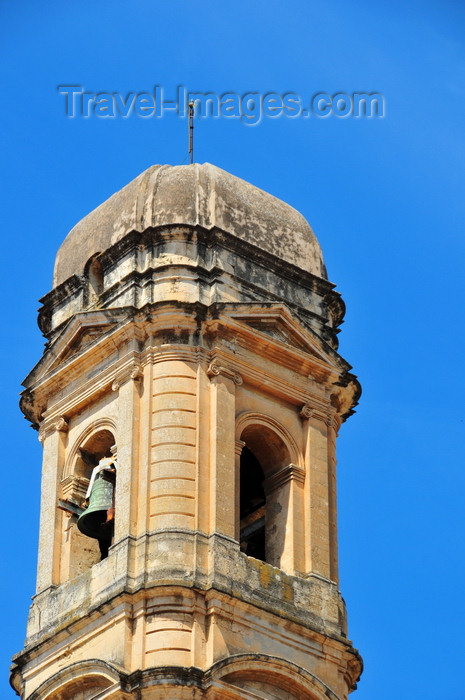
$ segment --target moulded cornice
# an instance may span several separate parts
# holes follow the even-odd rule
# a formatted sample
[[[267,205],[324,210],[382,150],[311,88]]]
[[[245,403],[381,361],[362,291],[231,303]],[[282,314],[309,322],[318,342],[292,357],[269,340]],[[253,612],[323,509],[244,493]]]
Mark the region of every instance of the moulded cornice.
[[[74,390],[69,391],[67,395],[56,402],[43,414],[44,419],[63,413],[69,415],[73,414],[76,410],[97,396],[102,392],[112,389],[116,391],[124,381],[131,380],[139,380],[142,373],[142,366],[139,353],[131,351],[127,355],[106,366],[101,372],[97,373]]]
[[[186,313],[189,305],[171,304],[148,305],[140,310],[128,307],[118,309],[98,310],[76,314],[54,341],[48,345],[42,358],[22,384],[29,389],[34,389],[53,379],[59,380],[60,375],[66,372],[66,383],[69,384],[80,371],[81,365],[85,363],[87,374],[92,367],[97,367],[103,359],[107,360],[124,342],[132,340],[141,343],[147,340],[150,336],[165,330],[171,332],[175,329],[186,329],[194,332],[198,330],[200,310],[197,305],[191,305],[191,314]],[[91,341],[80,343],[81,338],[91,331],[97,332]]]
[[[321,342],[305,327],[300,323],[285,305],[275,305],[265,306],[255,305],[245,307],[241,305],[243,310],[232,307],[231,314],[222,313],[220,319],[207,322],[207,328],[214,333],[220,323],[239,334],[251,349],[258,349],[262,353],[265,346],[268,354],[279,363],[280,359],[287,365],[296,368],[296,359],[309,365],[309,374],[313,372],[319,380],[323,378],[337,380],[345,368],[340,366],[343,362],[336,354],[339,362],[321,349]],[[144,326],[141,335],[146,336],[162,326],[172,329],[174,321],[183,325],[189,325],[185,305],[180,319],[179,305],[168,306],[157,304],[157,313],[148,318],[145,313],[147,308],[137,311],[131,308],[116,309],[77,313],[45,353],[41,361],[26,379],[24,384],[29,384],[34,375],[44,375],[71,357],[86,349],[86,338],[89,343],[96,339],[91,337],[92,331],[97,335],[112,330],[123,321],[129,321],[129,316],[143,318]],[[284,337],[274,338],[269,332],[258,330],[261,323],[274,323]],[[95,343],[91,347],[94,352]]]
[[[265,324],[273,324],[276,329],[281,331],[283,338],[276,338],[277,342],[284,341],[293,347],[307,351],[325,363],[329,362],[328,354],[321,349],[321,340],[306,326],[302,324],[287,304],[252,304],[232,311],[229,317],[249,325],[255,323],[252,328],[260,333],[271,336]],[[264,326],[260,331],[260,324]]]
[[[80,407],[94,398],[104,391],[118,391],[122,384],[127,381],[141,381],[143,377],[143,367],[147,364],[152,364],[172,360],[182,360],[197,363],[207,363],[209,354],[202,348],[184,345],[174,345],[162,347],[149,347],[142,353],[132,350],[128,351],[124,356],[109,363],[99,372],[97,372],[73,391],[69,391],[66,396],[55,402],[43,415],[44,419],[56,420],[57,415],[64,414],[71,415]]]
[[[346,369],[344,361],[337,356],[327,354],[321,347],[321,341],[317,340],[291,313],[285,306],[260,307],[254,305],[248,308],[243,315],[232,310],[230,315],[223,311],[218,318],[207,323],[207,327],[210,334],[218,335],[227,328],[238,344],[251,351],[266,356],[269,360],[329,385],[340,380]],[[267,322],[274,321],[286,339],[274,337],[268,332],[259,330],[258,325],[261,320]]]
[[[268,371],[255,366],[248,362],[243,358],[223,347],[216,346],[211,352],[212,362],[232,369],[242,377],[243,382],[260,388],[261,390],[295,404],[296,406],[305,402],[309,394],[309,381],[306,377],[302,377],[303,381],[301,386],[297,386],[296,383],[289,380],[283,375],[276,372],[276,367],[269,362]],[[315,397],[315,400],[321,402],[321,406],[327,406],[328,400],[323,397]]]
[[[142,246],[150,246],[167,237],[171,239],[173,235],[182,238],[193,233],[209,247],[221,245],[226,249],[252,260],[257,264],[298,282],[302,286],[316,290],[321,296],[331,294],[335,285],[326,279],[318,276],[306,270],[231,233],[215,225],[208,229],[198,224],[177,224],[172,223],[148,227],[142,232],[134,230],[130,231],[122,238],[104,251],[102,255],[102,260],[105,265],[113,264],[123,257],[132,249]],[[63,290],[72,278],[68,278],[42,298],[43,303],[51,303],[57,295],[65,295]],[[338,296],[338,292],[333,293]]]
[[[98,331],[100,335],[117,326],[121,321],[126,319],[128,315],[127,309],[110,309],[112,310],[80,312],[73,317],[53,342],[48,344],[42,358],[23,382],[25,386],[38,381],[43,376],[48,374],[69,358],[78,354],[80,349],[85,350],[85,344],[79,343],[85,333],[93,330]],[[96,347],[94,342],[92,348]]]
[[[319,658],[332,653],[340,661],[347,652],[350,659],[357,660],[357,653],[347,648],[350,643],[334,630],[330,631],[320,624],[321,620],[316,610],[308,610],[304,620],[299,617],[291,605],[283,606],[283,600],[269,597],[265,600],[249,596],[248,592],[244,589],[242,597],[232,597],[230,592],[224,591],[209,583],[204,587],[188,587],[183,583],[165,581],[163,587],[144,584],[129,593],[122,582],[115,588],[113,597],[103,605],[94,604],[83,617],[82,610],[72,609],[62,621],[57,620],[58,626],[51,626],[30,640],[30,646],[14,658],[18,666],[23,667],[39,656],[47,656],[50,664],[59,661],[63,654],[63,648],[72,638],[78,643],[89,640],[100,631],[112,628],[116,622],[133,619],[134,611],[141,603],[148,612],[152,606],[159,612],[172,607],[172,598],[182,599],[183,609],[190,614],[205,614],[206,608],[209,616],[230,620],[232,616],[240,624],[246,624],[247,628],[263,630],[264,626],[271,631],[276,629],[276,615],[286,618],[286,635]],[[276,578],[282,588],[286,588],[292,598],[295,583],[299,583],[309,594],[315,584],[294,578],[269,565],[265,565],[268,575]],[[257,565],[253,562],[248,562],[251,574],[257,574]],[[325,588],[337,592],[334,584],[326,583]]]
[[[240,337],[240,345],[258,354],[266,354],[267,359],[312,378],[330,389],[332,407],[344,420],[353,413],[361,393],[361,388],[356,376],[350,372],[351,366],[335,351],[298,320],[287,305],[232,304],[223,306],[217,320],[210,322],[209,326],[210,332],[218,333],[221,328],[229,327],[236,341]],[[291,342],[287,343],[257,329],[257,324],[250,325],[252,318],[255,322],[260,319],[272,319],[284,329]],[[292,346],[292,340],[296,338],[302,347]]]
[[[314,383],[316,396],[325,404],[329,401],[322,393],[332,394],[333,411],[346,414],[355,403],[357,384],[355,379],[345,371],[344,360],[335,361],[335,354],[326,354],[311,333],[299,322],[285,305],[276,306],[233,304],[210,309],[200,304],[163,303],[145,306],[141,311],[130,307],[113,310],[99,310],[77,314],[54,342],[49,345],[42,359],[24,382],[29,398],[25,405],[29,419],[38,423],[42,407],[47,407],[48,397],[66,393],[66,399],[59,401],[60,406],[81,403],[119,379],[117,375],[125,361],[118,357],[123,345],[128,345],[123,357],[141,356],[141,346],[145,361],[157,362],[167,358],[167,352],[178,358],[182,355],[192,361],[211,361],[210,373],[215,375],[215,367],[224,368],[252,384],[258,385],[296,404],[305,404]],[[279,325],[280,333],[286,333],[290,343],[261,331],[249,323],[251,319]],[[240,348],[267,359],[266,366],[260,367],[244,352],[236,352]],[[73,391],[68,389],[73,383],[82,383],[83,370],[89,379]],[[89,342],[80,340],[93,330],[96,336]],[[296,387],[295,372],[302,378]],[[234,345],[234,353],[227,348],[232,341]],[[213,312],[220,316],[215,319],[208,318]],[[67,414],[67,409],[60,408],[60,414]],[[215,347],[209,351],[207,346],[213,342]],[[190,334],[182,341],[182,334],[186,332]],[[198,345],[189,344],[197,337]],[[286,378],[286,371],[294,375]],[[280,365],[284,372],[276,370]]]

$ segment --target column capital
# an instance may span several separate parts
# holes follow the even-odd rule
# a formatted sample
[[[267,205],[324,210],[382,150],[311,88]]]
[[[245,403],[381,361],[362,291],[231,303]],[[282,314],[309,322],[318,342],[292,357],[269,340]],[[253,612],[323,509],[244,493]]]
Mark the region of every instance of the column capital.
[[[235,443],[235,452],[236,456],[240,456],[244,447],[246,444],[244,441],[240,440],[236,440]]]
[[[305,470],[298,466],[293,464],[289,464],[267,478],[264,482],[265,493],[270,493],[287,483],[293,481],[303,484],[305,480]]]
[[[340,426],[340,421],[338,415],[332,412],[330,407],[326,408],[319,406],[320,407],[312,406],[308,401],[300,408],[299,415],[303,421],[308,420],[311,418],[323,422],[328,427],[333,427],[337,433]]]
[[[337,435],[339,429],[341,425],[342,421],[339,415],[335,413],[330,413],[332,414],[328,414],[325,420],[327,427],[329,427],[333,429]]]
[[[313,408],[310,403],[306,402],[301,408],[299,412],[300,417],[304,420],[311,418],[314,412]]]
[[[69,423],[67,418],[63,416],[59,416],[52,419],[44,420],[39,427],[39,431],[38,438],[42,445],[46,438],[53,433],[58,432],[67,433],[69,429]]]
[[[219,364],[212,360],[207,370],[207,375],[210,377],[215,377],[221,375],[227,378],[232,380],[239,387],[243,382],[242,378],[239,373],[228,367]]]
[[[130,380],[137,381],[141,381],[143,377],[143,369],[141,364],[137,363],[133,363],[116,375],[111,385],[112,391],[118,391],[123,384]]]

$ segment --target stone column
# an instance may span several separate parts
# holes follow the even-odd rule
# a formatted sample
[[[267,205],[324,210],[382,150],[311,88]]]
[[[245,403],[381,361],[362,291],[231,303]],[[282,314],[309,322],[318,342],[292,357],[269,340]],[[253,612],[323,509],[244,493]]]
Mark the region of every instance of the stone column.
[[[234,492],[235,527],[235,538],[239,543],[240,539],[240,477],[241,457],[242,451],[246,443],[241,440],[235,440],[235,469]]]
[[[337,463],[336,458],[336,441],[339,424],[338,418],[334,417],[329,417],[327,421],[328,443],[328,492],[329,500],[330,554],[330,577],[332,581],[338,582],[338,543],[337,512],[336,467]]]
[[[153,364],[150,362],[144,366],[144,376],[139,405],[139,415],[138,426],[139,434],[138,457],[138,465],[137,469],[138,479],[137,489],[138,493],[137,506],[135,514],[136,522],[135,534],[137,538],[145,534],[150,530],[150,501],[152,434],[153,386]]]
[[[58,508],[59,485],[64,462],[64,456],[66,444],[67,423],[63,418],[59,418],[50,425],[42,428],[39,434],[39,438],[43,444],[43,460],[41,486],[41,496],[37,584],[36,588],[38,592],[52,585],[58,585],[60,581],[60,548],[62,535],[61,530],[62,513]]]
[[[236,537],[236,492],[237,488],[235,464],[235,398],[236,386],[241,385],[242,381],[241,377],[231,369],[212,362],[209,367],[207,372],[211,379],[211,408],[210,423],[211,427],[210,448],[210,479],[211,487],[210,510],[210,532],[216,532],[234,538]]]
[[[196,463],[197,434],[196,425],[197,397],[197,379],[196,364],[185,360],[168,359],[154,364],[153,386],[150,493],[149,524],[150,530],[165,528],[194,530],[195,526]]]
[[[198,380],[197,412],[196,417],[198,438],[196,455],[196,486],[196,530],[205,533],[209,533],[210,523],[210,495],[211,485],[209,464],[210,460],[210,447],[211,431],[210,420],[211,392],[210,379],[206,372],[207,366],[204,361],[199,363],[197,368]],[[197,547],[197,566],[201,563],[200,548]],[[206,566],[206,562],[202,563]]]
[[[143,375],[141,367],[137,364],[133,364],[123,375],[116,378],[111,388],[118,393],[118,419],[116,439],[117,451],[117,466],[115,497],[115,527],[114,540],[115,544],[129,535],[136,533],[137,505],[139,419],[140,389]]]
[[[307,405],[302,409],[301,414],[306,432],[306,444],[305,467],[306,472],[305,491],[305,506],[306,574],[315,573],[327,579],[331,579],[330,544],[328,469],[328,459],[326,414],[317,410],[314,410]]]
[[[302,526],[303,516],[303,486],[305,479],[305,471],[295,465],[290,464],[265,480],[264,485],[266,496],[266,561],[274,566],[279,567],[291,575],[303,568],[304,553],[303,546],[304,535]]]

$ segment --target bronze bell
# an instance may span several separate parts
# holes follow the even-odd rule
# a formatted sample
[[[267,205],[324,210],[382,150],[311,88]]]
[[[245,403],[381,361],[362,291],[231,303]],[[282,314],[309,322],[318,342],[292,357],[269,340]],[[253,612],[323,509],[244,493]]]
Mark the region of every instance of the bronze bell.
[[[107,556],[109,547],[113,536],[114,524],[113,514],[114,506],[115,470],[103,469],[96,474],[89,500],[89,505],[79,517],[77,523],[78,528],[82,533],[99,541],[100,549],[102,555],[102,559]]]

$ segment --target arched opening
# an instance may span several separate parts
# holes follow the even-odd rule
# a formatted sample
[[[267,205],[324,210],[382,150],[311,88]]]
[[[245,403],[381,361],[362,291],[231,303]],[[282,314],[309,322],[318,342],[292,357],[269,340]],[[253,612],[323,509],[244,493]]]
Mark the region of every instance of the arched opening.
[[[49,695],[45,696],[45,700],[91,700],[103,692],[111,687],[112,683],[107,678],[94,676],[82,677],[68,683],[64,687],[60,687],[54,690]]]
[[[61,581],[70,580],[106,557],[112,539],[114,527],[114,492],[116,485],[116,472],[115,467],[116,449],[114,435],[109,429],[105,428],[92,433],[75,448],[71,475],[65,478],[63,483],[66,490],[66,499],[62,504],[62,510],[68,511],[64,520],[61,559]],[[97,496],[94,489],[101,478],[108,482],[103,490],[100,482]],[[99,531],[95,529],[100,520],[106,526]],[[108,467],[103,474],[97,471],[103,466]],[[87,516],[82,520],[84,512]],[[83,521],[86,527],[81,527]]]
[[[250,449],[244,447],[241,454],[240,461],[240,543],[241,551],[265,562],[265,520],[266,500],[264,488],[264,474],[261,465]]]
[[[281,566],[283,553],[285,549],[289,506],[289,490],[284,488],[279,477],[283,469],[290,464],[290,453],[282,438],[270,428],[262,424],[247,425],[239,438],[245,443],[241,453],[240,468],[239,508],[240,528],[240,550],[248,555],[277,566]]]
[[[112,697],[116,697],[114,693],[120,688],[120,677],[116,669],[108,663],[97,659],[91,659],[72,663],[60,670],[45,681],[29,696],[29,700],[88,700],[105,695],[110,691]]]
[[[97,254],[91,258],[86,265],[85,269],[85,273],[88,282],[87,297],[87,305],[90,306],[96,304],[104,288],[104,275],[103,268],[99,259],[99,254]]]
[[[338,696],[315,675],[301,666],[281,657],[269,654],[260,658],[256,655],[245,653],[240,653],[218,661],[213,665],[210,676],[219,692],[218,697],[229,697],[232,691],[234,696],[242,697],[242,691],[248,697],[273,698],[273,700],[338,700]]]
[[[85,510],[78,519],[77,524],[79,531],[86,536],[97,540],[100,551],[101,559],[106,559],[114,534],[114,517],[116,474],[116,447],[113,443],[113,436],[110,431],[104,430],[96,434],[79,450],[81,462],[85,464],[87,475],[90,469],[89,484],[85,499]]]
[[[86,480],[88,485],[94,467],[98,465],[99,461],[103,458],[112,456],[112,447],[114,447],[115,441],[114,437],[111,431],[107,429],[103,429],[90,436],[78,449],[78,454],[75,465],[74,470],[75,475]]]

